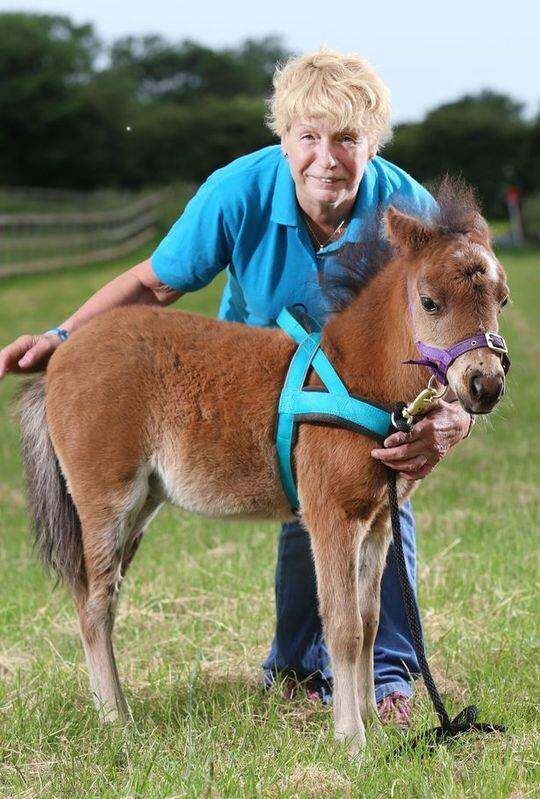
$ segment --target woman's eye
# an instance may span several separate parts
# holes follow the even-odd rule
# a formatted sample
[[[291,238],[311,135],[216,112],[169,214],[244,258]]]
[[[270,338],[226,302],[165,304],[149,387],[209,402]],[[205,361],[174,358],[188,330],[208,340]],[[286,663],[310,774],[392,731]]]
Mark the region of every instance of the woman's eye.
[[[436,312],[436,311],[440,310],[438,305],[430,298],[426,296],[421,296],[420,298],[422,306],[427,312],[432,313]]]

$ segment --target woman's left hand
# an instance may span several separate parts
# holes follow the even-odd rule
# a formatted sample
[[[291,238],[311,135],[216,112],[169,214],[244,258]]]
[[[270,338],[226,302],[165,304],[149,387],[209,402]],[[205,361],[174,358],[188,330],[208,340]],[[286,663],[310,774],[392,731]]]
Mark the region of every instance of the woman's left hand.
[[[372,450],[371,455],[399,473],[399,476],[409,480],[418,480],[426,476],[455,444],[467,435],[470,428],[471,418],[458,402],[449,403],[439,399],[432,409],[417,422],[409,433],[397,432],[389,436],[384,442],[384,448]]]

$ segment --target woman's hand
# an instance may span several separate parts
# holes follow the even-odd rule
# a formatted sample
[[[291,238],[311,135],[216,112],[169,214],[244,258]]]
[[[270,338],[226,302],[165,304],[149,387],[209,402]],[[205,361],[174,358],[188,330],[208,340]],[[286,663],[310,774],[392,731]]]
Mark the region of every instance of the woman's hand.
[[[0,380],[9,372],[18,373],[29,373],[43,370],[54,351],[61,342],[60,336],[54,335],[45,335],[23,335],[0,351]]]
[[[371,455],[399,473],[399,476],[409,480],[418,480],[426,476],[455,444],[469,433],[471,418],[458,402],[447,403],[439,399],[432,409],[416,423],[410,433],[397,432],[389,436],[384,442],[384,448],[372,450]]]

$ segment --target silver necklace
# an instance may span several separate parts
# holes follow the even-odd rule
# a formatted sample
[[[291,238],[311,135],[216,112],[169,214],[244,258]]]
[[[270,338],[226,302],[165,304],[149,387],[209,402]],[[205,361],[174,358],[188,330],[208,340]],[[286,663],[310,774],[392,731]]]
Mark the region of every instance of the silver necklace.
[[[333,231],[326,241],[321,243],[316,233],[310,224],[308,216],[302,211],[305,222],[312,237],[317,245],[318,249],[317,251],[320,252],[324,247],[328,245],[335,236],[340,232],[344,225],[346,221],[346,216]]]

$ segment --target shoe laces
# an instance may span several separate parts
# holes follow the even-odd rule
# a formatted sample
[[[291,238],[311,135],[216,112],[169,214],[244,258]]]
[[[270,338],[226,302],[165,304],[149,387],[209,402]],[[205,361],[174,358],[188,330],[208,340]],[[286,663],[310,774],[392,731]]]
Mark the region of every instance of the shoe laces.
[[[393,723],[400,727],[404,728],[408,726],[410,721],[409,712],[409,698],[398,691],[394,691],[382,699],[377,705],[380,722],[384,724]]]

